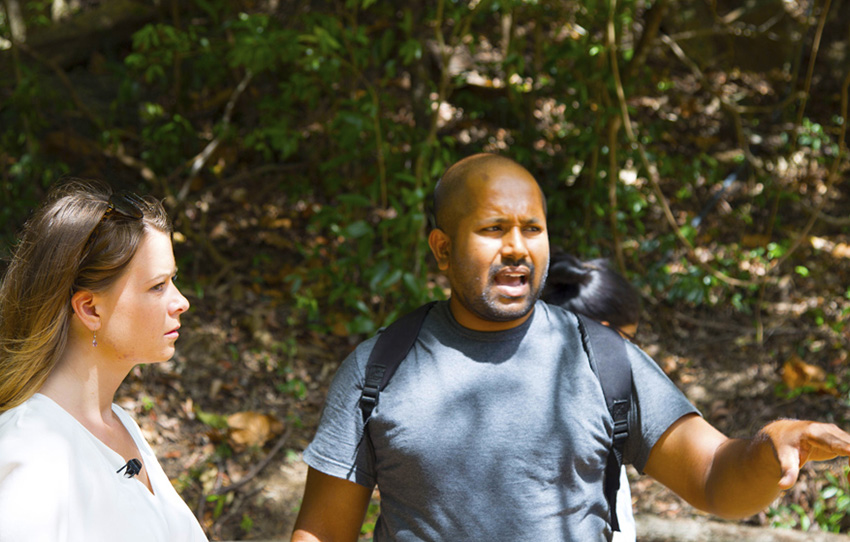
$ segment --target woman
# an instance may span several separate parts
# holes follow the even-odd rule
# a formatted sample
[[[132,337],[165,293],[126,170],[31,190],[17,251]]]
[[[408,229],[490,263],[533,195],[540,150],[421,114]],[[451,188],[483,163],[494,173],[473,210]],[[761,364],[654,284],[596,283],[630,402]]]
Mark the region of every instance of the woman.
[[[113,194],[106,186],[74,180],[55,188],[28,222],[0,287],[0,539],[4,542],[32,541],[206,541],[204,531],[168,480],[135,421],[113,401],[117,388],[136,364],[166,361],[173,356],[182,314],[190,307],[173,282],[176,270],[170,237],[171,225],[159,202],[127,193]]]
[[[600,259],[584,262],[569,254],[552,254],[547,282],[542,298],[546,302],[589,317],[615,329],[625,338],[632,341],[637,330],[640,312],[640,300],[637,291],[626,279],[610,268],[604,259]],[[619,522],[620,531],[614,533],[614,542],[634,542],[636,538],[635,523],[632,507],[630,488],[624,465],[621,469],[620,485],[616,501],[617,515]]]
[[[573,312],[583,314],[615,329],[628,339],[632,339],[637,329],[640,313],[640,299],[636,290],[623,276],[611,269],[605,259],[597,259],[584,262],[569,254],[552,254],[546,286],[542,298],[548,303],[560,306]]]

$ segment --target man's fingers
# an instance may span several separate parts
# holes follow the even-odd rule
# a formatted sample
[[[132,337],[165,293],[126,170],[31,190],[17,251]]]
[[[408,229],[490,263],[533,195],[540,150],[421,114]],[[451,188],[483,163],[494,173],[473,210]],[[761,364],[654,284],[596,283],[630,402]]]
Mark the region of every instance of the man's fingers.
[[[833,424],[813,424],[808,427],[808,433],[804,442],[807,445],[805,450],[804,462],[811,461],[819,461],[828,460],[840,456],[846,456],[850,455],[850,435]]]
[[[784,444],[778,445],[777,454],[781,470],[781,477],[778,485],[783,490],[788,489],[796,483],[801,465],[811,461],[819,461],[828,460],[838,456],[845,456],[850,455],[850,435],[833,424],[828,424],[809,422],[796,422],[785,427],[795,427],[799,429],[798,437],[794,437],[794,430],[788,431],[785,435],[791,438]]]
[[[799,474],[800,464],[800,456],[798,450],[792,447],[785,446],[777,453],[780,464],[782,474],[778,484],[781,490],[786,490],[793,486],[796,482]]]

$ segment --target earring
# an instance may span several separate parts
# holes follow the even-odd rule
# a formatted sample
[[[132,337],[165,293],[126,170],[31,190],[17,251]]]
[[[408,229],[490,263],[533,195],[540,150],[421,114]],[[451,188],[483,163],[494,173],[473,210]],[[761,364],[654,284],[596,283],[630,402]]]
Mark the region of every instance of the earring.
[[[95,347],[99,346],[98,345],[96,338],[96,331],[94,331],[93,334],[92,346]]]

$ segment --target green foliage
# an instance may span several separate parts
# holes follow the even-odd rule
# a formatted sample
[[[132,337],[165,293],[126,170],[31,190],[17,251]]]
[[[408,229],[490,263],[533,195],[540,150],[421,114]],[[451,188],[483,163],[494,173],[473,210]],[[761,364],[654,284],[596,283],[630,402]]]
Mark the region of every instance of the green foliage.
[[[348,325],[349,331],[356,334],[373,333],[379,325],[420,304],[438,293],[427,289],[410,264],[411,254],[417,251],[423,255],[425,251],[423,230],[425,222],[424,212],[419,211],[424,203],[424,191],[409,187],[399,187],[398,198],[392,197],[389,211],[375,207],[367,197],[353,194],[339,196],[335,205],[323,206],[313,222],[317,234],[335,241],[330,252],[327,246],[301,247],[306,259],[322,259],[324,266],[312,269],[305,278],[307,282],[322,285],[320,290],[310,292],[304,302],[308,306],[318,307],[317,296],[327,305],[344,307],[344,312],[354,315]],[[303,295],[301,277],[293,277],[295,296]],[[407,247],[397,245],[397,239],[410,239],[414,245]],[[400,177],[398,185],[411,184],[411,180]]]
[[[213,512],[213,518],[219,518],[223,514],[225,507],[233,501],[234,497],[234,493],[230,492],[222,495],[208,495],[206,498],[207,502],[214,503]]]
[[[772,526],[787,528],[799,527],[802,531],[807,531],[815,524],[821,531],[837,533],[842,532],[846,529],[850,513],[850,485],[848,481],[849,468],[845,466],[842,470],[842,474],[840,478],[831,472],[825,472],[824,476],[827,481],[820,489],[815,500],[807,507],[794,503],[787,505],[783,504],[769,509],[768,514]]]
[[[361,527],[361,535],[372,535],[374,531],[380,512],[380,502],[374,499],[372,499],[369,503],[364,522]]]
[[[142,404],[144,411],[148,411],[152,410],[155,404],[154,400],[150,397],[146,395],[141,398]]]
[[[226,416],[203,411],[199,408],[195,408],[195,414],[201,422],[215,429],[224,430],[228,428],[227,418]]]
[[[252,530],[254,526],[254,521],[247,513],[243,513],[242,518],[240,522],[240,528],[244,533],[249,534]]]
[[[283,378],[283,382],[277,385],[277,390],[298,400],[302,400],[306,397],[307,391],[306,383],[294,373],[291,364],[278,366],[277,373]]]
[[[839,100],[833,95],[797,114],[797,100],[764,113],[766,96],[777,105],[791,75],[739,69],[734,51],[697,36],[705,21],[717,19],[701,2],[685,2],[664,20],[667,36],[690,31],[695,37],[680,46],[701,70],[658,49],[638,51],[654,2],[628,0],[612,3],[545,0],[434,1],[399,4],[369,0],[346,0],[331,9],[323,4],[292,6],[293,13],[270,13],[258,4],[197,0],[134,31],[128,52],[111,52],[101,71],[115,86],[91,115],[81,114],[79,104],[94,101],[86,92],[73,97],[41,62],[16,61],[0,103],[0,154],[5,174],[0,180],[0,224],[9,238],[49,184],[63,173],[81,170],[119,171],[136,186],[164,197],[183,191],[175,209],[188,210],[183,226],[205,239],[211,227],[201,218],[213,192],[244,171],[269,165],[294,166],[269,183],[291,203],[300,198],[316,208],[306,227],[307,240],[294,239],[299,265],[287,270],[290,317],[324,333],[343,323],[351,333],[368,334],[425,300],[441,296],[425,240],[427,202],[436,181],[449,164],[476,151],[504,152],[530,168],[548,195],[551,244],[587,256],[623,255],[623,264],[657,299],[694,305],[728,303],[738,311],[755,311],[752,287],[732,286],[721,277],[757,282],[796,247],[785,223],[787,206],[802,204],[823,188],[823,171],[838,154]],[[742,188],[724,193],[724,214],[709,203],[724,188],[724,178],[746,163],[751,167],[737,179]],[[28,27],[47,25],[48,2],[24,2]],[[212,142],[219,153],[186,179],[187,170]],[[799,279],[813,278],[809,262],[790,261],[787,269]],[[82,143],[55,153],[47,149],[57,139]],[[744,235],[766,233],[770,238],[745,244]],[[642,149],[627,138],[626,119]],[[0,35],[10,35],[6,19],[0,21]],[[670,207],[674,223],[662,212],[662,202]],[[644,156],[658,174],[647,172]],[[609,41],[609,22],[617,40]],[[203,295],[202,280],[192,282]]]

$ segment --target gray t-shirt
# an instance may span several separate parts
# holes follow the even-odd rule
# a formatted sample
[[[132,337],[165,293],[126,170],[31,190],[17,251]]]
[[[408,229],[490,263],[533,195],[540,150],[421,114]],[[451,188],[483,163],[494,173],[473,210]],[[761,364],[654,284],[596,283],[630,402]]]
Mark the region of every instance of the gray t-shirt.
[[[521,326],[502,332],[477,332],[459,326],[445,301],[432,308],[413,348],[379,398],[365,439],[359,402],[368,358],[376,338],[363,342],[342,364],[331,386],[316,437],[303,454],[307,464],[323,473],[350,480],[370,488],[377,484],[381,492],[381,514],[375,532],[375,540],[494,541],[589,541],[610,539],[609,512],[603,492],[604,473],[613,426],[599,383],[583,348],[574,314],[538,301],[530,318]],[[642,471],[653,445],[674,421],[696,410],[648,356],[630,344],[626,348],[632,365],[634,385],[625,460]]]

